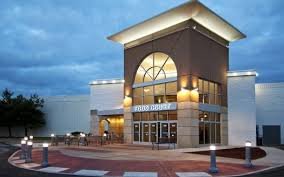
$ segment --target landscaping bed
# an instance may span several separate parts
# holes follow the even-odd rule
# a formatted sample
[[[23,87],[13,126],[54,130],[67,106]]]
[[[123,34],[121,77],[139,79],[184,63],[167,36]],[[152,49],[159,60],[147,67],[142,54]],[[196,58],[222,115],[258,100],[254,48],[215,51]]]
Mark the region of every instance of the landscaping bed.
[[[238,159],[245,159],[245,148],[234,148],[230,149],[226,149],[216,150],[216,156],[223,157]],[[265,157],[266,156],[266,152],[260,148],[256,147],[252,147],[251,150],[251,157],[253,160]],[[204,155],[210,155],[210,151],[200,151],[196,152],[191,152],[189,153]]]

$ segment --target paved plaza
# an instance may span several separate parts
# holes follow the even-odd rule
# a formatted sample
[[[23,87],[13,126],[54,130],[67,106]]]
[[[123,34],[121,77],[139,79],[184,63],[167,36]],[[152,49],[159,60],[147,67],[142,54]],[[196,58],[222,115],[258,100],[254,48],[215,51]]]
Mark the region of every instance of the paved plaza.
[[[190,149],[185,149],[167,150],[167,148],[162,148],[162,150],[152,150],[150,146],[126,145],[108,145],[104,146],[86,147],[69,146],[49,147],[49,162],[50,166],[46,168],[41,167],[42,152],[40,148],[33,151],[33,163],[27,164],[18,159],[19,153],[15,153],[9,160],[15,166],[28,169],[35,170],[42,172],[68,174],[72,174],[84,176],[137,176],[150,177],[154,176],[161,177],[176,177],[199,176],[227,176],[245,174],[249,174],[253,172],[258,171],[284,164],[284,160],[279,158],[284,157],[284,151],[273,148],[265,148],[266,151],[269,152],[267,157],[253,161],[255,165],[253,168],[245,168],[243,164],[244,160],[217,157],[218,167],[220,172],[216,174],[212,174],[208,173],[209,163],[209,156],[188,153],[184,153],[196,151],[196,148]],[[206,151],[207,147],[199,149]],[[221,148],[230,148],[228,147],[218,147]]]

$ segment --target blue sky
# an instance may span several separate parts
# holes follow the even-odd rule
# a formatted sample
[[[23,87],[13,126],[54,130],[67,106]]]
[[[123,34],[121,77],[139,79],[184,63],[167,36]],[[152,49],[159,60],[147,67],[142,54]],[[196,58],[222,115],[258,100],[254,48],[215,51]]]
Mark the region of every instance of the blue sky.
[[[106,37],[125,28],[187,1],[183,0],[88,0],[81,1],[75,0],[33,0],[25,1],[1,0],[0,9],[0,89],[8,88],[23,94],[37,93],[41,95],[67,95],[88,94],[89,90],[88,84],[90,80],[109,78],[123,78],[123,48],[118,44],[107,40]],[[230,70],[245,69],[255,69],[259,72],[258,82],[275,82],[284,81],[284,37],[283,33],[284,21],[284,0],[213,0],[202,0],[200,1],[238,28],[247,35],[246,39],[230,44]]]

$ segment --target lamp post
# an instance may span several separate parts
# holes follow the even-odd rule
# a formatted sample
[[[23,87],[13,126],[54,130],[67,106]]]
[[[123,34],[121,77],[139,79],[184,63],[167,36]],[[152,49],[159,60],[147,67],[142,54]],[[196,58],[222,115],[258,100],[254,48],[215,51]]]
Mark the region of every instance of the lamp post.
[[[32,161],[32,145],[33,145],[32,141],[28,141],[27,144],[27,156],[25,162],[27,163],[31,163]]]
[[[245,146],[245,167],[250,168],[253,166],[251,162],[251,149],[252,143],[250,141],[246,141]]]
[[[43,167],[47,167],[48,165],[48,143],[43,143],[42,159],[42,163],[41,166]]]
[[[218,173],[218,169],[216,163],[216,146],[214,145],[210,145],[210,165],[209,172],[212,173]]]
[[[26,157],[26,143],[28,143],[24,140],[22,140],[21,143],[21,152],[20,159],[25,159]]]

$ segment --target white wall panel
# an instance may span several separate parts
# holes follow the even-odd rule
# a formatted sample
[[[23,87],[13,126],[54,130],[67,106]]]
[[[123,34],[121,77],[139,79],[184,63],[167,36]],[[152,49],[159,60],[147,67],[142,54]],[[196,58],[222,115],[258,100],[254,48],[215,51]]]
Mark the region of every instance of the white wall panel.
[[[82,131],[88,133],[90,132],[90,109],[89,95],[80,95],[78,96],[58,96],[44,97],[44,106],[42,110],[45,114],[46,125],[42,128],[33,130],[29,130],[29,134],[33,134],[35,136],[50,136],[51,133],[54,133],[58,135],[64,135],[69,132],[78,131]],[[24,127],[14,127],[13,130],[13,136],[24,136]],[[8,136],[7,129],[0,127],[0,136]]]
[[[254,146],[256,143],[256,115],[255,92],[255,76],[238,76],[234,77],[228,77],[228,133],[229,145],[243,146],[246,140],[250,140]]]
[[[69,132],[76,131],[83,131],[87,133],[89,132],[90,117],[89,102],[89,95],[84,95],[80,96],[59,96],[49,97],[45,98],[45,103],[43,109],[46,115],[45,117],[47,122],[45,127],[34,132],[34,133],[43,136],[51,134],[49,133],[54,133],[58,134],[63,135]]]
[[[91,85],[90,88],[90,92],[91,96],[90,101],[90,106],[91,110],[106,110],[119,109],[123,108],[123,87],[124,87],[123,83],[117,83],[115,84],[111,84]]]

